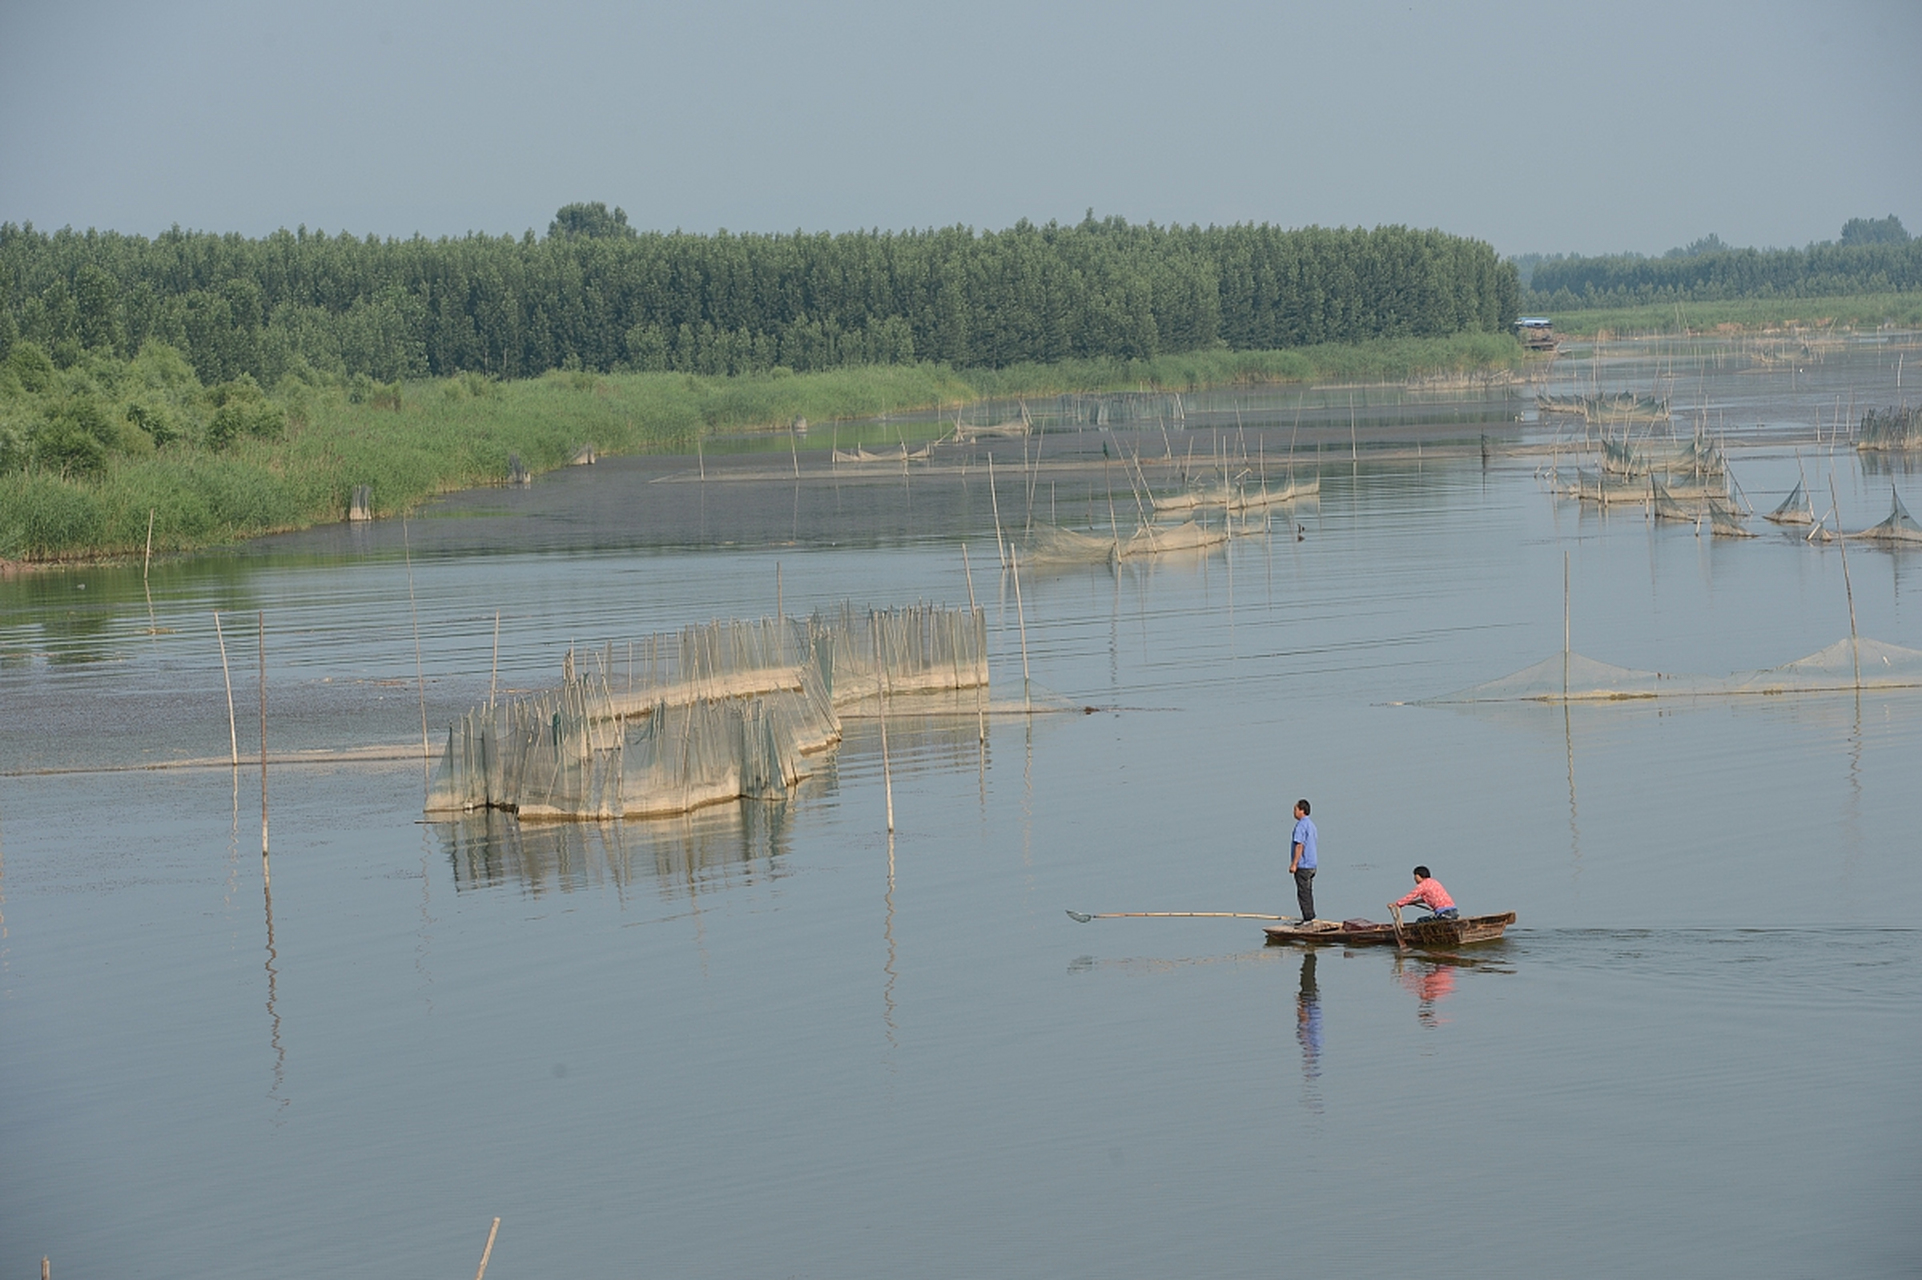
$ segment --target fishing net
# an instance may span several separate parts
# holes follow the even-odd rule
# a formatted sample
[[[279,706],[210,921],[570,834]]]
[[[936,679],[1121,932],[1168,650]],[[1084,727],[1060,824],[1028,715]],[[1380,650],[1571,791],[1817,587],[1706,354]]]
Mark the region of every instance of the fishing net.
[[[1564,396],[1537,395],[1537,406],[1541,412],[1582,417],[1586,420],[1613,423],[1666,421],[1670,415],[1668,401],[1627,392],[1619,393]]]
[[[1779,506],[1764,515],[1764,519],[1783,525],[1812,525],[1815,519],[1804,483],[1800,480]]]
[[[1852,536],[1857,539],[1894,544],[1922,544],[1922,525],[1913,519],[1901,501],[1898,494],[1891,490],[1892,508],[1890,515],[1881,522]]]
[[[431,813],[501,808],[531,818],[607,818],[680,813],[727,799],[782,797],[806,775],[805,757],[841,741],[840,706],[878,695],[984,689],[988,682],[985,612],[921,606],[887,611],[858,611],[844,604],[837,616],[716,622],[625,646],[625,672],[613,644],[593,653],[590,672],[568,652],[561,689],[474,709],[454,721],[425,806]]]
[[[1659,480],[1651,480],[1652,506],[1654,518],[1658,521],[1672,521],[1694,523],[1699,519],[1700,511],[1682,505]]]
[[[1095,563],[1112,559],[1117,540],[1112,536],[1099,536],[1067,529],[1037,520],[1030,531],[1026,560],[1039,563]]]
[[[1615,666],[1572,653],[1557,655],[1515,673],[1441,697],[1423,700],[1425,704],[1537,701],[1543,702],[1602,701],[1667,697],[1704,697],[1922,688],[1922,652],[1869,639],[1844,639],[1808,656],[1777,667],[1736,673],[1724,677],[1666,673]]]
[[[1027,554],[1032,561],[1043,564],[1089,563],[1142,558],[1184,551],[1206,550],[1226,543],[1232,531],[1259,532],[1265,527],[1258,520],[1235,531],[1225,524],[1204,526],[1193,520],[1169,524],[1144,523],[1121,538],[1076,532],[1037,521],[1030,533]]]
[[[987,687],[988,682],[986,614],[981,609],[955,610],[919,605],[883,611],[859,610],[844,602],[838,614],[823,622],[832,638],[831,686],[836,707],[874,699],[884,690],[889,696]]]
[[[1726,502],[1711,501],[1707,508],[1712,535],[1718,537],[1751,538],[1757,535],[1747,527],[1741,513]]]

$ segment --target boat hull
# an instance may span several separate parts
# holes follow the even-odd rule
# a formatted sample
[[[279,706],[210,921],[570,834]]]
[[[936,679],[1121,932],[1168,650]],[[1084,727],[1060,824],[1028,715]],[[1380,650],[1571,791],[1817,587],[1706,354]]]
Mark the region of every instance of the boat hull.
[[[1424,920],[1405,923],[1401,931],[1403,942],[1410,947],[1451,948],[1497,941],[1518,917],[1512,912],[1464,917],[1446,920]],[[1293,922],[1264,927],[1268,945],[1397,945],[1393,924],[1370,922],[1320,922],[1308,927]]]

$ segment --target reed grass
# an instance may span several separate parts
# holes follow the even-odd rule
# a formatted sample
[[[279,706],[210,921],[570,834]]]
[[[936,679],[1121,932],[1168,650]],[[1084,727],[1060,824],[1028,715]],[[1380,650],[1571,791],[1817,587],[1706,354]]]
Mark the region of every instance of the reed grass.
[[[564,465],[584,443],[608,454],[691,451],[704,433],[785,426],[799,416],[824,422],[920,409],[957,407],[983,398],[1143,388],[1187,390],[1214,385],[1404,378],[1515,365],[1523,354],[1507,335],[1475,334],[1255,352],[1213,350],[1141,360],[1093,360],[960,372],[935,364],[849,367],[820,372],[707,377],[675,373],[601,374],[562,372],[505,384],[468,375],[406,384],[379,398],[353,402],[340,388],[305,388],[283,439],[239,438],[220,451],[180,443],[139,454],[115,455],[100,475],[83,480],[21,470],[0,475],[0,557],[34,561],[98,558],[141,553],[151,524],[154,550],[176,552],[342,519],[354,485],[371,484],[375,515],[395,516],[440,493],[504,481],[514,454],[534,473]]]

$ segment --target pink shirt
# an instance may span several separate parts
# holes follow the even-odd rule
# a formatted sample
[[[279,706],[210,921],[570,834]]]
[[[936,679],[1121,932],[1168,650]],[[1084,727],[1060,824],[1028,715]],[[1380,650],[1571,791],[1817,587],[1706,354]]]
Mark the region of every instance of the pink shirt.
[[[1395,902],[1395,906],[1400,907],[1419,902],[1433,912],[1454,907],[1456,904],[1438,880],[1430,877],[1418,882],[1415,889]]]

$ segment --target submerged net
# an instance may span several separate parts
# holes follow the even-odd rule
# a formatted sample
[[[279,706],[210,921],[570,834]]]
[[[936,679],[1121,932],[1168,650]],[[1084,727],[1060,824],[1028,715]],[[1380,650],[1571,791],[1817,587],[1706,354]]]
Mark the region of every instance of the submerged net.
[[[1666,673],[1615,666],[1572,653],[1557,655],[1512,674],[1444,696],[1423,700],[1423,704],[1446,704],[1529,701],[1603,701],[1668,697],[1704,697],[1922,688],[1922,651],[1865,639],[1844,639],[1808,656],[1777,667],[1736,673],[1722,677]]]
[[[783,796],[806,775],[805,757],[841,740],[840,707],[886,690],[888,694],[984,688],[988,683],[985,612],[921,606],[889,611],[857,611],[845,604],[837,616],[717,622],[629,645],[625,678],[617,677],[613,645],[595,655],[597,671],[579,673],[570,650],[561,689],[474,709],[454,721],[425,806],[430,813],[499,808],[532,818],[610,818],[681,813],[722,800]]]

